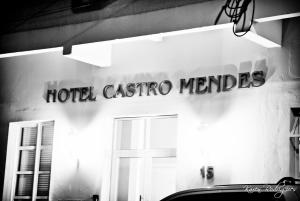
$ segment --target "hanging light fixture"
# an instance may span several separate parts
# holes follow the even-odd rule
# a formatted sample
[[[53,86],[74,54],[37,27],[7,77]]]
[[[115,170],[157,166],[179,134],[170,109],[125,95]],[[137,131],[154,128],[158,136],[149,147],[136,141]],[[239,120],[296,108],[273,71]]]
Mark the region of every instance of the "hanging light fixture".
[[[233,24],[233,32],[236,36],[240,37],[245,35],[248,31],[249,32],[252,26],[254,21],[255,5],[255,0],[226,0],[226,1],[225,5],[223,5],[221,10],[218,15],[215,21],[215,25],[217,24],[223,12],[228,16],[230,20]],[[247,23],[248,19],[249,21],[249,16],[247,12],[248,8],[251,4],[252,8],[252,12],[250,14],[250,20],[247,25]]]

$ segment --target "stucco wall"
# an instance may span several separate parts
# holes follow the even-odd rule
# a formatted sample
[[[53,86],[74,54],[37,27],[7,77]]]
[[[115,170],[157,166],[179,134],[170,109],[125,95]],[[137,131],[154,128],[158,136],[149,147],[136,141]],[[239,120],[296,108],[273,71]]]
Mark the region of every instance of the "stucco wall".
[[[255,183],[276,182],[279,178],[289,175],[289,143],[288,139],[290,107],[300,107],[300,81],[289,74],[289,66],[297,60],[291,60],[290,54],[295,51],[290,44],[298,43],[299,21],[284,23],[284,48],[266,49],[242,38],[235,38],[230,29],[191,34],[164,38],[162,42],[142,41],[114,45],[112,49],[112,66],[108,68],[100,68],[66,58],[60,52],[0,59],[0,112],[1,116],[0,127],[0,185],[3,181],[8,127],[8,122],[45,119],[52,119],[56,120],[50,197],[54,200],[65,198],[87,198],[94,194],[101,194],[102,200],[108,200],[109,190],[113,121],[114,117],[163,114],[178,114],[177,181],[177,190],[199,187],[205,184],[200,175],[200,168],[204,165],[213,165],[215,169],[214,184],[241,183]],[[235,88],[228,92],[213,93],[201,95],[179,94],[179,79],[213,75],[231,74],[236,75],[241,72],[250,72],[258,69],[267,72],[267,81],[262,87],[241,89]],[[125,98],[105,99],[102,94],[103,87],[108,84],[113,84],[148,81],[161,81],[166,79],[172,81],[175,87],[168,95],[148,96]],[[46,103],[45,96],[47,88],[56,86],[62,88],[94,86],[97,94],[97,102],[75,103]]]

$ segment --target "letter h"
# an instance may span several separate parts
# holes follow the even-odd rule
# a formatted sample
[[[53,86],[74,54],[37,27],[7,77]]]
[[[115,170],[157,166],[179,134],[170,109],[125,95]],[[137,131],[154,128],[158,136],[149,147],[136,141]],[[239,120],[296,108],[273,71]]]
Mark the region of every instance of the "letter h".
[[[51,95],[52,95],[52,102],[56,102],[57,90],[55,89],[51,90],[47,90],[47,103],[48,103],[51,101],[49,100]]]

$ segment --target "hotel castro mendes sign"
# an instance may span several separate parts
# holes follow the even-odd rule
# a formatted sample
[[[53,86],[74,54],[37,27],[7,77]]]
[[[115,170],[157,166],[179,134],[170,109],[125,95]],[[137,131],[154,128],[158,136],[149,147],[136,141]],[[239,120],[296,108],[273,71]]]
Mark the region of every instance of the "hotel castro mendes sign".
[[[241,88],[260,87],[265,83],[266,74],[262,71],[255,71],[251,73],[248,72],[240,73],[236,76],[230,74],[211,76],[197,77],[179,80],[179,93],[182,94],[185,90],[190,94],[200,94],[212,93],[213,89],[217,92],[224,92],[232,90],[235,87]],[[145,96],[168,95],[173,89],[173,83],[169,80],[164,80],[160,82],[151,81],[153,82],[147,82],[129,83],[114,85],[109,84],[104,87],[102,91],[103,97],[107,99],[131,97],[136,96]],[[81,102],[96,101],[97,98],[94,92],[94,86],[87,87],[68,88],[54,89],[47,89],[46,98],[47,103],[52,102],[61,102],[63,103],[68,101],[77,102]]]

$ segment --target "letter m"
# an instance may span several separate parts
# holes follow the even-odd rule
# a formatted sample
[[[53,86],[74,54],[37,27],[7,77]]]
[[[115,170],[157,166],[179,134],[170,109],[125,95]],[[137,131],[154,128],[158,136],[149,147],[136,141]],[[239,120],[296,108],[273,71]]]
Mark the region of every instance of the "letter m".
[[[180,79],[180,93],[183,93],[183,89],[185,88],[189,88],[189,93],[191,94],[193,93],[194,83],[194,78],[189,78],[189,81],[188,79],[187,83],[185,79]]]

